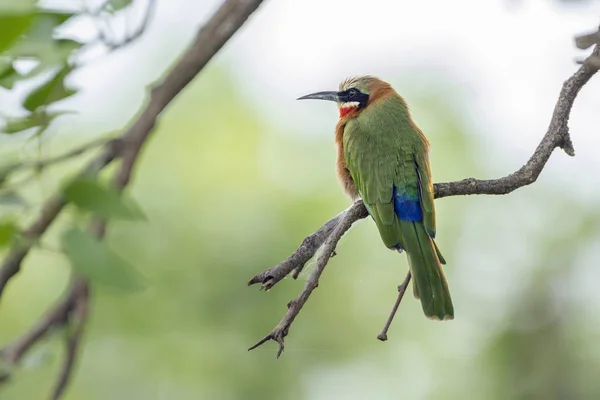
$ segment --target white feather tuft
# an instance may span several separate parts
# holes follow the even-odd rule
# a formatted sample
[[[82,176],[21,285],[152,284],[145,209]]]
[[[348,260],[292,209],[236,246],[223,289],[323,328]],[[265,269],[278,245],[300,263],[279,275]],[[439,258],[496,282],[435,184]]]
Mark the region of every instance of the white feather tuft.
[[[340,105],[340,108],[354,108],[359,106],[361,104],[358,102],[345,102]]]

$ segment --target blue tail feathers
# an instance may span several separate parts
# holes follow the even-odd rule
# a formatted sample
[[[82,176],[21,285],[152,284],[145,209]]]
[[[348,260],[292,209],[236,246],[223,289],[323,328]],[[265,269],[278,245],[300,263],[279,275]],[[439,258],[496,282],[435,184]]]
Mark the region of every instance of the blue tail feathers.
[[[401,221],[418,222],[423,221],[423,213],[421,207],[420,200],[418,195],[411,195],[406,192],[404,188],[399,189],[394,185],[393,190],[394,207],[396,213]]]

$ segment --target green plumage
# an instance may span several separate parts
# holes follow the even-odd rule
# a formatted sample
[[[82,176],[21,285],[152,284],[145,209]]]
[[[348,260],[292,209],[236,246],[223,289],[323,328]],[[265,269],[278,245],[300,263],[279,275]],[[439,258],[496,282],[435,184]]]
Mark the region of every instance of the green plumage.
[[[349,172],[368,210],[375,222],[385,245],[390,248],[403,248],[407,254],[413,280],[414,295],[421,300],[423,311],[428,318],[444,320],[453,318],[454,310],[446,279],[441,264],[446,264],[434,241],[436,231],[433,186],[428,158],[428,141],[412,120],[404,100],[392,90],[390,95],[383,97],[370,104],[355,118],[349,119],[344,128],[343,141],[344,155]],[[415,199],[420,207],[419,220],[405,220],[394,201],[394,187],[407,199]]]

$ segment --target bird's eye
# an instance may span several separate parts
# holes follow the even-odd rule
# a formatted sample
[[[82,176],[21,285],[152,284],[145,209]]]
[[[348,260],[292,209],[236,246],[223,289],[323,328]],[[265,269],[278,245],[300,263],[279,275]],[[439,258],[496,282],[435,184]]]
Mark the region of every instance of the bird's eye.
[[[358,92],[354,89],[350,89],[348,93],[348,96],[351,98],[355,97],[357,93]]]

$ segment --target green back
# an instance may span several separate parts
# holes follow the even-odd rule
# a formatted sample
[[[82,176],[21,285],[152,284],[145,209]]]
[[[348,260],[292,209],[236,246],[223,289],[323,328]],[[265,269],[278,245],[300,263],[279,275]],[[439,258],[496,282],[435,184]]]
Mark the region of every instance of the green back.
[[[425,229],[431,237],[435,237],[435,215],[432,180],[428,159],[428,142],[412,120],[405,102],[400,96],[394,94],[366,107],[357,118],[351,120],[345,125],[343,147],[348,168],[361,196],[377,225],[386,246],[391,247],[401,243],[401,236],[393,201],[393,185],[397,187],[399,191],[403,190],[411,197],[420,197]]]

